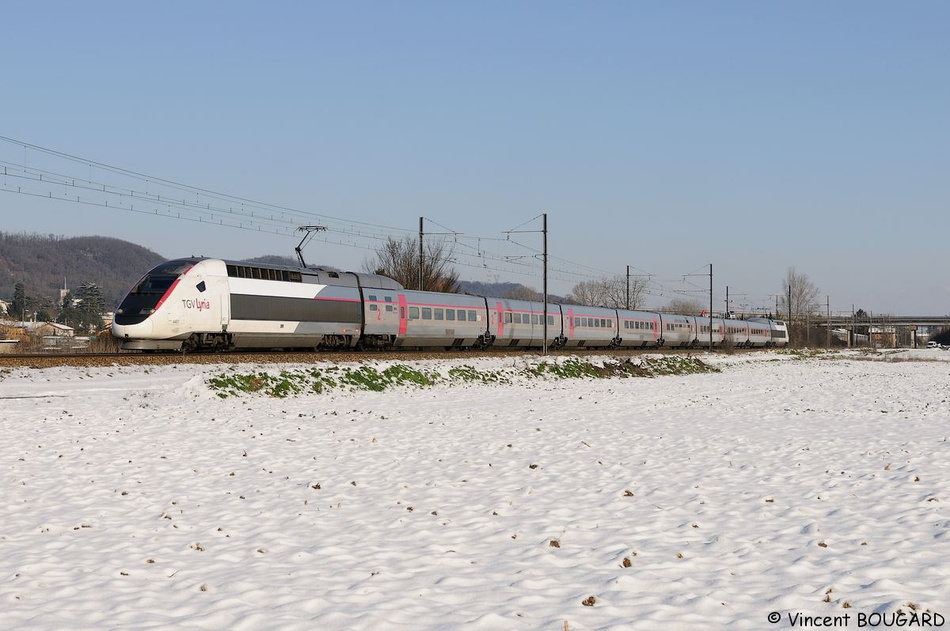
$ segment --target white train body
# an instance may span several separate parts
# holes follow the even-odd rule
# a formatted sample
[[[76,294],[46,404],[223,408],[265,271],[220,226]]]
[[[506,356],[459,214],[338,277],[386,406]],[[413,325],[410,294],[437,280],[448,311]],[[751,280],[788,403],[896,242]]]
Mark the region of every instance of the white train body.
[[[789,337],[784,323],[768,319],[735,320],[573,305],[549,304],[546,315],[541,302],[458,294],[406,290],[394,280],[376,275],[198,258],[168,260],[149,271],[125,297],[116,312],[111,331],[127,350],[228,350],[236,348],[456,348],[483,347],[538,348],[545,344],[552,348],[612,348],[688,347],[727,343],[740,347],[787,346]]]

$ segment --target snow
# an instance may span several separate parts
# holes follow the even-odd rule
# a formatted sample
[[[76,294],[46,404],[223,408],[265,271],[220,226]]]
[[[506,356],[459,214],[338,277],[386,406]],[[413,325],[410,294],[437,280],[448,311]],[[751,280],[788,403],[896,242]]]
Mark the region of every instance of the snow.
[[[925,350],[887,355],[803,358],[781,353],[707,357],[722,373],[621,379],[523,379],[511,384],[457,385],[274,398],[259,395],[219,398],[205,382],[213,374],[280,369],[241,365],[26,369],[0,371],[0,481],[0,628],[35,629],[565,629],[791,629],[793,615],[848,616],[848,628],[858,628],[858,614],[925,611],[950,616],[950,444],[949,353]],[[499,369],[523,360],[489,359],[464,362],[483,370]],[[461,361],[429,360],[417,364],[443,371]],[[782,616],[778,625],[766,621],[772,611]]]

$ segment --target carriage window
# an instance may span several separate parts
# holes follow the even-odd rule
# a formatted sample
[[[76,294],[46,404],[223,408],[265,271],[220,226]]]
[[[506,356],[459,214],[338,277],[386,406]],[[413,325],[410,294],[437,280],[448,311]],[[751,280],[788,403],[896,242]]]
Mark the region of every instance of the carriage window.
[[[514,315],[510,312],[506,312],[505,315],[505,323],[511,323],[513,320],[512,316]]]
[[[432,309],[430,308],[424,307],[421,309],[422,319],[427,320],[431,320],[432,318]]]
[[[539,324],[539,316],[536,314],[532,314],[531,317],[531,322],[534,326]]]
[[[392,297],[388,296],[387,295],[384,299],[387,304],[386,305],[386,311],[389,312],[393,312],[394,310],[394,306],[390,303],[392,303]]]
[[[547,321],[548,325],[554,325],[554,316],[550,315],[547,316]]]
[[[443,320],[444,318],[444,312],[442,308],[436,308],[434,311],[434,319],[437,320]]]
[[[479,320],[478,319],[478,318],[475,310],[468,310],[468,321],[474,322]]]
[[[464,310],[458,310],[457,316],[457,320],[461,321],[465,321],[466,319],[466,311]]]
[[[519,313],[513,313],[513,322],[516,323],[521,323],[521,314]]]
[[[370,303],[369,306],[369,310],[372,311],[377,311],[379,306],[374,303]]]
[[[416,307],[412,306],[414,307],[409,307],[409,319],[419,319],[420,315],[419,311],[419,307]]]
[[[455,316],[456,312],[454,309],[446,309],[445,314],[445,316],[446,320],[453,321],[455,320]]]

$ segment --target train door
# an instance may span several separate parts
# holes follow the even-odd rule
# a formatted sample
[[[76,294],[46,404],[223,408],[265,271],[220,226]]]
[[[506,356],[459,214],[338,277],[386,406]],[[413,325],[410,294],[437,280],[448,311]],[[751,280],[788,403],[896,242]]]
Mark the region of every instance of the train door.
[[[497,325],[496,338],[500,340],[503,338],[504,330],[504,304],[499,300],[496,304],[496,309]]]
[[[406,335],[408,330],[408,313],[407,300],[405,294],[398,294],[398,315],[399,319],[398,334],[401,337]]]

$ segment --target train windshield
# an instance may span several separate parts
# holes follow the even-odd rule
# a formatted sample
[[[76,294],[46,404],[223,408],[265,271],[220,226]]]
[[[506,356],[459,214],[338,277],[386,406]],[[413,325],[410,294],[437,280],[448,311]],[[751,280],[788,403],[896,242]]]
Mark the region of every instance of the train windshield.
[[[147,295],[154,294],[163,295],[181,274],[187,271],[190,267],[194,265],[194,261],[170,261],[154,268],[136,285],[130,294],[143,295]]]

